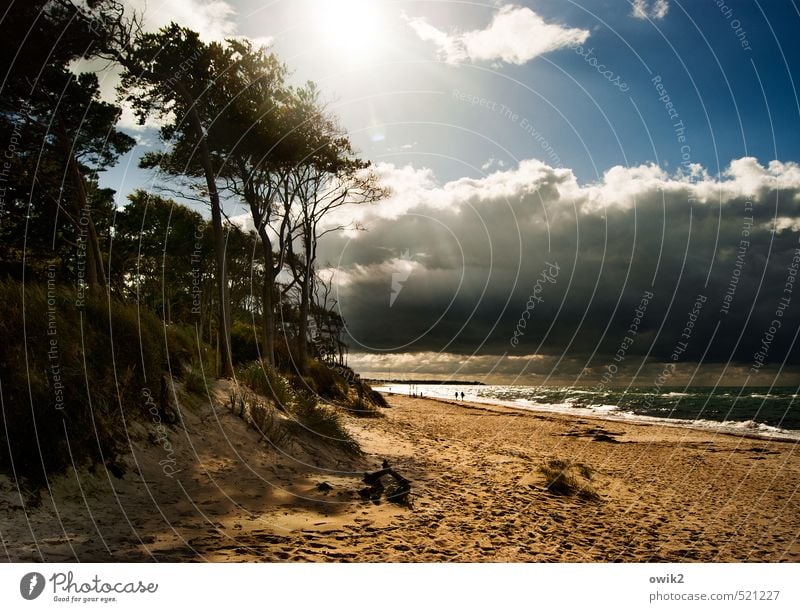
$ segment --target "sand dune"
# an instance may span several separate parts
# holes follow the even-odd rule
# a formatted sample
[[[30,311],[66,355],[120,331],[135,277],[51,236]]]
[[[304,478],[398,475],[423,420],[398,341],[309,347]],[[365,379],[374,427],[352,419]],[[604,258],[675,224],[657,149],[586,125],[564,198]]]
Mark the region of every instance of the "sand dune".
[[[185,428],[170,429],[177,473],[169,478],[162,469],[163,449],[152,443],[147,431],[135,431],[129,471],[123,479],[85,469],[58,479],[36,505],[22,499],[9,479],[0,480],[0,532],[3,556],[14,561],[201,561],[710,561],[800,561],[800,462],[795,444],[742,438],[687,429],[594,420],[392,395],[383,419],[347,419],[348,426],[365,450],[364,457],[349,457],[330,451],[311,436],[280,450],[270,446],[223,406],[228,382],[215,387],[214,404],[195,402],[183,407]],[[384,458],[413,483],[413,507],[365,502],[358,496],[363,471],[378,469]],[[540,467],[553,458],[583,466],[584,484],[596,493],[596,499],[550,493]]]

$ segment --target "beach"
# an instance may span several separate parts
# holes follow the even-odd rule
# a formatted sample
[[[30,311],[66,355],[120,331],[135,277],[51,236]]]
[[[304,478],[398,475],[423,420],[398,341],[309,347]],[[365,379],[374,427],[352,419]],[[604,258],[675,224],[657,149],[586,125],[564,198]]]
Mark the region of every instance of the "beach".
[[[274,448],[223,405],[229,383],[222,380],[212,391],[210,400],[182,405],[183,427],[169,427],[171,468],[165,471],[164,447],[143,431],[132,431],[132,455],[126,475],[118,479],[102,470],[78,470],[57,479],[36,503],[21,499],[11,479],[0,479],[0,519],[4,558],[15,561],[78,561],[499,562],[800,562],[799,456],[796,444],[653,424],[625,423],[480,404],[389,395],[383,418],[346,417],[346,426],[361,445],[363,456],[348,456],[315,442],[313,435],[286,448]],[[378,470],[384,460],[412,483],[411,505],[365,501],[359,496],[364,471]],[[581,473],[586,488],[564,495],[550,490],[541,468],[555,459]]]

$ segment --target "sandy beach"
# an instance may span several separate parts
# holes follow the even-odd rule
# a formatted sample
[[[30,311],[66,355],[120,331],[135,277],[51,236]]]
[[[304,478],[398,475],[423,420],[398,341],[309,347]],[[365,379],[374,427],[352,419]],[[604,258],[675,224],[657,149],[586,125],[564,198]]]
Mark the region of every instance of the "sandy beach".
[[[347,418],[347,426],[364,450],[362,458],[329,451],[313,435],[276,450],[223,405],[230,383],[222,381],[212,390],[212,402],[191,401],[182,406],[184,426],[169,429],[176,471],[169,477],[163,468],[164,452],[143,425],[131,432],[132,454],[126,476],[118,479],[102,470],[79,470],[57,479],[38,501],[21,498],[10,478],[0,478],[0,531],[3,558],[14,561],[136,561],[567,562],[800,561],[800,458],[796,444],[730,436],[683,428],[624,423],[392,395],[383,418]],[[412,483],[412,507],[361,500],[362,472],[379,469],[384,459]],[[580,469],[593,495],[560,495],[549,491],[540,467],[553,459],[567,460]]]

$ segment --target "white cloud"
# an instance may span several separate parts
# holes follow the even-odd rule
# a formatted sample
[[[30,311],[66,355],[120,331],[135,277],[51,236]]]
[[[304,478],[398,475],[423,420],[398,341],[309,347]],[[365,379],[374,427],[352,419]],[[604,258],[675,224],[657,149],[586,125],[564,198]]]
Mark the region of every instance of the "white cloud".
[[[256,48],[268,49],[273,46],[274,41],[274,37],[270,36],[255,37],[251,37],[242,35],[238,35],[233,37],[234,38],[242,40],[248,40]]]
[[[454,353],[427,351],[412,353],[373,353],[355,352],[349,354],[349,364],[365,376],[381,378],[413,373],[417,376],[445,379],[455,374],[460,377],[469,376],[479,377],[492,370],[496,374],[518,374],[527,366],[535,364],[546,371],[552,366],[553,359],[542,355],[507,356],[491,355],[476,355],[472,356]],[[502,362],[502,371],[498,373],[498,362]]]
[[[249,212],[245,212],[238,215],[229,216],[228,219],[230,223],[238,227],[242,230],[246,232],[254,231],[255,227],[252,216]]]
[[[643,20],[647,19],[660,20],[666,16],[669,10],[669,4],[668,0],[655,0],[651,2],[647,0],[633,0],[632,5],[632,16]]]
[[[464,205],[499,200],[516,201],[531,194],[537,194],[551,202],[569,203],[586,212],[594,212],[605,209],[627,210],[644,202],[653,194],[666,193],[690,196],[699,203],[716,203],[742,197],[758,199],[771,190],[800,191],[800,167],[799,163],[773,161],[763,167],[755,158],[745,157],[732,161],[721,177],[714,177],[699,165],[672,175],[655,164],[647,164],[631,167],[615,166],[607,170],[600,181],[581,185],[571,169],[555,168],[535,159],[521,161],[516,168],[498,170],[482,178],[461,178],[439,185],[431,169],[380,163],[374,168],[384,186],[390,187],[390,197],[370,207],[349,208],[342,213],[363,222],[372,218],[395,219],[416,208],[460,210]]]
[[[234,35],[236,31],[236,25],[233,19],[235,11],[231,4],[223,0],[163,0],[159,2],[144,0],[126,0],[127,7],[144,15],[144,23],[145,29],[156,29],[167,25],[171,22],[175,22],[198,32],[205,41],[217,40]]]
[[[487,28],[479,30],[449,34],[431,25],[423,18],[410,19],[408,23],[421,39],[435,44],[444,60],[449,63],[492,61],[500,61],[511,64],[521,65],[540,55],[571,45],[585,42],[589,35],[587,30],[546,23],[540,16],[528,8],[506,5],[500,8]]]
[[[502,169],[504,168],[506,164],[503,160],[499,160],[493,157],[491,157],[483,164],[480,169],[486,172],[497,168]]]
[[[781,233],[788,230],[792,232],[800,232],[800,219],[793,217],[778,217],[770,224],[766,225],[766,229],[771,229],[779,233]]]

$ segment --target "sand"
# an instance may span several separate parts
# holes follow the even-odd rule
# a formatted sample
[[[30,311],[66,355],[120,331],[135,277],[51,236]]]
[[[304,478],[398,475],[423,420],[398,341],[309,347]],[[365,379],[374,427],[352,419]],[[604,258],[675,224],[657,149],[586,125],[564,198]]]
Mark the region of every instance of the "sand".
[[[121,480],[103,471],[80,469],[56,480],[37,502],[20,497],[12,480],[0,477],[0,555],[11,561],[132,561],[571,562],[800,561],[800,454],[796,444],[732,436],[691,429],[542,414],[499,407],[390,395],[384,419],[347,418],[347,427],[364,448],[364,457],[346,456],[311,436],[276,450],[224,406],[230,383],[217,383],[209,401],[187,401],[182,410],[185,426],[169,429],[176,474],[169,478],[162,470],[165,452],[144,425],[132,431],[132,453],[127,474]],[[412,507],[361,500],[362,472],[378,469],[384,459],[412,482]],[[540,467],[554,458],[573,462],[596,498],[551,493]]]

